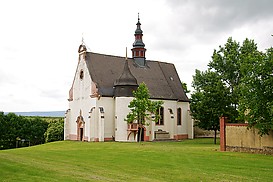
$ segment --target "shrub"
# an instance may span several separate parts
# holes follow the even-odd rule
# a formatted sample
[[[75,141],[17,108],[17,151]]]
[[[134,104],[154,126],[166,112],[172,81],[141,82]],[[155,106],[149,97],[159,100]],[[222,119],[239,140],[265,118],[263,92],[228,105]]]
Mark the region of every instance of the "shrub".
[[[45,133],[45,142],[59,141],[64,139],[64,121],[61,119],[57,119],[59,120],[54,120],[49,123],[47,130]]]

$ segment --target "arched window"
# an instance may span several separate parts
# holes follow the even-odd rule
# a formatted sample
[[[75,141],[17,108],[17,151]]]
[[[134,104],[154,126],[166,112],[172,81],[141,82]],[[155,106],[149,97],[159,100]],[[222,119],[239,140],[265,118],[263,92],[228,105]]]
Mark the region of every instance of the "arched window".
[[[155,123],[158,125],[164,125],[164,107],[160,107],[159,112],[158,110],[160,117],[160,119]]]
[[[182,113],[181,108],[178,108],[177,111],[177,125],[181,125],[182,123]]]

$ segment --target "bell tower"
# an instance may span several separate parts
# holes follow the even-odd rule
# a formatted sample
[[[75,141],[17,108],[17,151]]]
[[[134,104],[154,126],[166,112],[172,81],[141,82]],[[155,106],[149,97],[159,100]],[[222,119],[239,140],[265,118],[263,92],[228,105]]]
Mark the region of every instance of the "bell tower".
[[[132,57],[137,65],[141,67],[145,67],[146,66],[146,62],[145,53],[146,52],[145,45],[142,40],[143,35],[143,31],[141,29],[141,25],[139,15],[138,13],[138,21],[136,25],[137,25],[134,36],[135,36],[135,40],[133,44],[132,53]]]

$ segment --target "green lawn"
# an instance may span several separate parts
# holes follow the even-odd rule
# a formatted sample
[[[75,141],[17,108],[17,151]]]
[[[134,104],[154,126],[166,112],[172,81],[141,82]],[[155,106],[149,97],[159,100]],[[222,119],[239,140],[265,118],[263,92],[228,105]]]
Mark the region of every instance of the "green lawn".
[[[179,142],[149,142],[140,144],[136,143],[122,143],[116,142],[94,143],[65,141],[59,142],[55,142],[42,145],[18,149],[4,150],[0,151],[0,181],[273,181],[273,156],[269,156],[257,154],[222,152],[219,151],[219,145],[213,145],[213,139],[196,139]]]

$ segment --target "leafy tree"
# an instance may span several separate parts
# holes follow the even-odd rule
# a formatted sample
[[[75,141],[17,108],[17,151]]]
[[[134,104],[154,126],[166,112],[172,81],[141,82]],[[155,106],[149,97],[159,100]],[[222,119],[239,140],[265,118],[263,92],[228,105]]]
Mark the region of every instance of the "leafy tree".
[[[240,67],[241,62],[240,55],[240,44],[234,40],[233,41],[231,37],[229,38],[228,38],[227,42],[223,48],[223,46],[219,46],[219,50],[217,52],[215,49],[211,60],[208,65],[210,69],[218,73],[222,82],[226,85],[230,92],[231,102],[230,104],[233,106],[235,115],[231,118],[230,119],[234,122],[238,117],[238,110],[237,112],[239,99],[238,87],[241,78]]]
[[[189,89],[188,91],[187,84],[183,82],[182,82],[181,85],[182,83],[182,87],[184,91],[186,94],[191,92],[190,91]]]
[[[269,134],[269,132],[273,130],[273,76],[273,70],[272,72],[273,64],[273,48],[269,48],[266,53],[264,53],[254,50],[251,55],[246,53],[245,58],[241,68],[243,72],[243,80],[240,86],[241,95],[240,100],[240,114],[242,118],[248,122],[250,127],[254,126],[259,129],[259,135]]]
[[[224,47],[219,46],[219,50],[214,50],[212,58],[208,65],[209,69],[205,72],[197,71],[194,80],[193,85],[196,90],[192,96],[191,108],[193,117],[197,120],[197,125],[204,129],[210,129],[211,123],[206,116],[210,114],[216,120],[222,115],[227,116],[233,122],[244,121],[248,121],[250,127],[254,126],[259,129],[261,135],[266,134],[273,129],[272,118],[273,107],[272,92],[273,83],[272,60],[272,48],[268,49],[266,53],[263,53],[257,50],[257,46],[254,40],[245,39],[242,45],[235,41],[230,37]],[[223,110],[222,106],[227,107]],[[216,95],[212,96],[213,92]],[[221,81],[221,87],[219,87]],[[222,88],[222,94],[220,91]]]
[[[49,123],[47,130],[45,133],[45,142],[60,141],[64,139],[64,121],[61,119],[57,120],[54,120]]]
[[[18,116],[13,113],[8,113],[4,118],[5,122],[4,120],[5,129],[3,135],[3,149],[15,148],[16,146],[16,141],[17,133],[19,128],[19,124],[17,123],[21,122],[18,120],[22,119],[22,117],[18,118]]]
[[[21,140],[22,139],[29,140],[31,145],[41,144],[44,143],[44,134],[47,128],[48,123],[40,118],[38,117],[32,118],[21,116],[17,116],[17,115],[13,113],[9,113],[5,115],[2,111],[0,114],[0,149],[4,149],[15,148],[16,146],[16,142]]]
[[[231,100],[231,105],[233,108],[233,116],[229,119],[233,122],[237,122],[239,118],[238,106],[239,104],[240,90],[239,86],[244,74],[242,68],[242,64],[248,60],[249,60],[256,56],[255,53],[258,52],[256,42],[255,44],[254,40],[245,39],[242,45],[234,40],[230,37],[225,45],[226,46],[219,46],[219,50],[214,50],[212,58],[208,65],[209,69],[210,69],[218,73],[223,83],[229,88]]]
[[[40,117],[36,117],[32,118],[29,118],[29,122],[31,126],[30,129],[31,133],[32,133],[29,137],[32,145],[42,144],[45,143],[45,139],[44,134],[47,130],[48,126],[48,122],[47,122]]]
[[[149,125],[148,121],[157,121],[160,117],[159,113],[158,112],[159,109],[163,103],[163,101],[152,101],[148,98],[150,98],[149,91],[145,83],[141,83],[136,91],[133,91],[133,94],[134,98],[130,103],[128,106],[131,110],[127,116],[125,120],[128,123],[132,123],[136,121],[138,124],[140,128],[140,133],[137,134],[141,137],[143,130],[143,125]],[[156,116],[153,119],[152,114]],[[141,141],[140,139],[139,142]]]
[[[214,142],[216,145],[216,136],[217,132],[220,128],[219,121],[219,117],[224,115],[229,116],[231,115],[232,109],[230,106],[230,101],[229,90],[223,83],[220,76],[216,73],[211,71],[207,71],[203,72],[196,70],[196,74],[193,78],[193,86],[195,90],[191,97],[191,108],[190,106],[192,116],[195,121],[195,125],[203,129],[208,130],[214,130]]]
[[[7,122],[6,115],[5,116],[4,112],[0,112],[0,149],[5,149],[10,147],[7,147],[9,143],[8,140],[9,136],[8,138],[8,134],[7,131],[9,130],[9,126]]]
[[[1,112],[0,110],[0,127],[1,125],[0,130],[0,142],[3,136],[3,134],[5,130],[5,122],[4,124],[5,120],[4,116],[5,118],[4,112]]]

